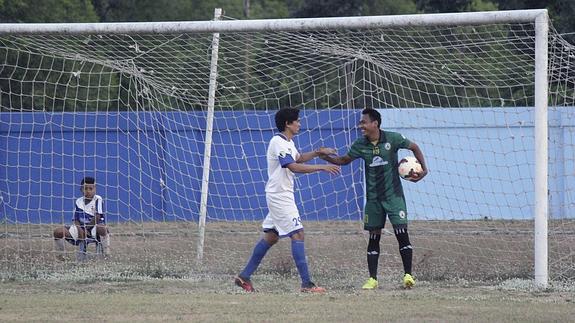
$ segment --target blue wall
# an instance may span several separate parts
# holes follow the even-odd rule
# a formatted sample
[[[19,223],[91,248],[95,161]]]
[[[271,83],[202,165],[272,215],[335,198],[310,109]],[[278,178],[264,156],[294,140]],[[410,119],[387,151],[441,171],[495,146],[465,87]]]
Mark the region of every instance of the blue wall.
[[[0,113],[0,216],[11,222],[52,223],[70,222],[74,198],[80,195],[78,183],[83,176],[96,176],[99,194],[105,198],[108,221],[168,221],[182,219],[196,221],[198,217],[204,148],[205,116],[200,112],[121,112],[113,113]],[[533,115],[528,109],[382,109],[384,128],[402,133],[419,144],[426,155],[431,174],[421,183],[404,183],[411,218],[432,220],[492,218],[531,219],[533,204]],[[268,140],[275,132],[272,112],[218,112],[215,117],[208,205],[208,220],[261,220],[266,214],[264,188],[266,177],[265,152]],[[361,161],[355,161],[336,177],[321,173],[297,176],[297,198],[305,220],[359,219],[363,202]],[[550,109],[550,185],[551,217],[573,217],[575,183],[573,171],[574,119],[571,109]],[[301,152],[320,146],[338,147],[341,155],[359,134],[356,128],[360,110],[307,110],[302,116],[302,132],[294,139]]]

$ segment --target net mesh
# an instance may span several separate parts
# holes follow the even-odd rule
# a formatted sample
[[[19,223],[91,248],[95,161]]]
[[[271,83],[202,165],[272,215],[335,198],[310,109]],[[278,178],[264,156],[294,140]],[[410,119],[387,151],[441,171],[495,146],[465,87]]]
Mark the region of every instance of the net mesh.
[[[323,146],[337,148],[342,155],[360,134],[356,126],[363,108],[381,109],[384,129],[401,133],[422,147],[431,174],[418,184],[403,182],[408,205],[415,272],[419,279],[467,278],[485,280],[533,276],[534,139],[533,126],[534,86],[534,24],[496,24],[471,26],[414,27],[294,32],[289,31],[220,33],[217,80],[204,261],[196,263],[200,194],[206,134],[208,91],[213,37],[211,33],[104,35],[6,35],[0,36],[0,177],[2,221],[0,255],[3,277],[53,275],[69,268],[56,259],[51,230],[71,222],[74,199],[81,195],[78,184],[83,175],[96,177],[98,194],[103,195],[107,221],[112,235],[111,256],[105,268],[115,277],[135,273],[155,277],[179,277],[194,274],[236,274],[243,266],[260,234],[259,223],[267,214],[263,189],[267,178],[265,156],[268,141],[276,131],[273,115],[280,107],[300,107],[303,130],[294,140],[302,153]],[[337,177],[321,174],[297,175],[296,200],[306,227],[306,245],[312,271],[327,280],[348,276],[366,277],[365,253],[366,239],[361,222],[364,199],[362,162],[354,161]],[[574,48],[551,29],[549,41],[549,156],[550,178],[549,258],[551,278],[561,280],[575,277],[574,165]],[[260,272],[295,274],[288,243],[280,243],[263,262]],[[401,264],[394,236],[386,230],[382,246],[381,272],[401,272]],[[66,263],[73,263],[75,247],[69,246]],[[100,266],[97,256],[85,267]]]

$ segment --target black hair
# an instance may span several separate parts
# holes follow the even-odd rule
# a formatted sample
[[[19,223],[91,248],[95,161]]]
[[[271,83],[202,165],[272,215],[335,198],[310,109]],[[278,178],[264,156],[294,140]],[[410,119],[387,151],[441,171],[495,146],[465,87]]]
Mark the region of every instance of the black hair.
[[[362,111],[362,115],[369,115],[371,121],[377,121],[378,123],[378,127],[381,127],[381,114],[376,110],[372,108],[366,108]]]
[[[92,177],[84,177],[81,181],[81,185],[83,186],[85,184],[95,184],[95,179]]]
[[[297,108],[283,108],[278,111],[275,115],[275,121],[277,129],[281,132],[285,131],[285,128],[286,124],[290,124],[294,121],[298,120],[299,116],[299,111],[301,111]]]

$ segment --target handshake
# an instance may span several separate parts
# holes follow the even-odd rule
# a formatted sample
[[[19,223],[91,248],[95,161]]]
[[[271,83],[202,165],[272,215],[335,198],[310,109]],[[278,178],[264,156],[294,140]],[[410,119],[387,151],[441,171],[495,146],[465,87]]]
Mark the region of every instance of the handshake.
[[[333,148],[321,147],[317,149],[316,148],[315,152],[319,158],[326,160],[327,157],[335,155],[337,156],[337,150],[336,150]]]
[[[340,157],[337,157],[337,151],[332,148],[321,147],[313,151],[312,157],[318,157],[332,164],[333,165],[316,165],[320,171],[324,171],[334,175],[340,174],[341,170],[340,167],[343,163],[340,162]]]

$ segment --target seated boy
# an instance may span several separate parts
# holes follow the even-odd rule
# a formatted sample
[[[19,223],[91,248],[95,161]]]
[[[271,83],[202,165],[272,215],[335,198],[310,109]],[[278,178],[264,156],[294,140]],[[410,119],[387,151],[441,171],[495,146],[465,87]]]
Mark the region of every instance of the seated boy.
[[[94,177],[84,177],[81,182],[81,191],[84,195],[75,200],[75,210],[73,218],[73,225],[56,228],[53,233],[58,254],[57,259],[64,260],[63,254],[64,248],[64,239],[70,243],[78,246],[77,260],[82,261],[86,259],[86,247],[89,242],[97,242],[97,253],[106,256],[109,254],[109,232],[107,228],[103,210],[103,201],[102,197],[96,194],[96,186]]]

